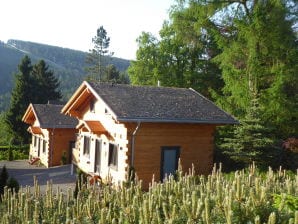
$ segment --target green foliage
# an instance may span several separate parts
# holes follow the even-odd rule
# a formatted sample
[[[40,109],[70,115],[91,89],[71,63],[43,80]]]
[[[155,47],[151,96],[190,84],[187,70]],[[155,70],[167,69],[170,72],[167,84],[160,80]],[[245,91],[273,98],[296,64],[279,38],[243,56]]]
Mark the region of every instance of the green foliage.
[[[87,184],[87,176],[83,171],[78,168],[76,172],[77,174],[76,183],[73,195],[75,199],[76,197],[77,199],[79,192],[82,192],[86,190],[86,188],[85,188]]]
[[[102,81],[106,69],[107,63],[108,65],[107,60],[109,60],[113,54],[113,53],[109,52],[110,38],[111,37],[108,37],[107,33],[103,26],[100,26],[97,30],[97,34],[92,39],[92,43],[94,44],[94,48],[90,50],[89,51],[86,58],[86,63],[90,65],[89,66],[85,68],[88,73],[88,79]]]
[[[7,180],[7,182],[6,186],[10,189],[11,189],[12,193],[14,190],[14,192],[18,192],[20,187],[18,182],[15,178],[11,177]]]
[[[170,21],[164,22],[162,30],[160,32],[160,40],[148,33],[143,32],[141,36],[137,39],[139,47],[137,51],[137,60],[132,63],[128,70],[132,83],[142,85],[156,85],[159,80],[163,86],[191,87],[197,90],[207,97],[211,97],[212,90],[216,91],[222,87],[221,73],[217,65],[211,61],[216,54],[217,48],[212,37],[208,38],[204,30],[197,30],[195,23],[198,15],[195,14],[193,9],[187,8],[183,9],[179,8],[171,12],[170,17]]]
[[[9,160],[9,158],[13,158],[15,160],[21,160],[28,159],[29,151],[29,145],[16,146],[14,145],[10,145],[6,146],[0,146],[0,161],[3,160]]]
[[[9,175],[7,171],[5,164],[2,168],[0,175],[0,195],[2,195],[4,191],[4,188],[6,185]]]
[[[78,191],[77,197],[73,197],[73,189],[63,192],[53,190],[49,181],[44,196],[40,191],[39,187],[36,183],[32,193],[28,189],[20,189],[18,193],[12,193],[10,189],[5,188],[0,213],[0,222],[5,223],[98,223],[226,223],[298,223],[298,213],[286,206],[280,207],[275,195],[286,195],[293,199],[298,196],[297,183],[297,174],[289,175],[282,170],[274,172],[270,169],[265,173],[259,173],[256,167],[252,166],[248,169],[237,171],[228,175],[223,174],[220,170],[214,169],[211,175],[205,176],[197,176],[191,170],[189,174],[184,174],[179,170],[177,180],[171,177],[163,183],[153,182],[148,191],[142,191],[140,182],[126,187],[114,187],[109,185],[93,186],[87,186],[82,190]]]
[[[11,103],[6,115],[5,121],[9,131],[14,141],[14,144],[19,144],[28,143],[29,135],[27,131],[27,125],[21,120],[26,110],[30,103],[45,103],[49,100],[59,100],[61,97],[61,92],[56,89],[60,86],[52,71],[48,71],[48,67],[43,60],[32,66],[31,63],[31,59],[26,55],[22,60],[19,66],[19,72],[16,76],[16,84],[13,90],[11,99]]]
[[[61,165],[65,165],[67,162],[66,150],[65,152],[64,150],[61,158]]]
[[[32,102],[45,103],[46,103],[50,100],[58,100],[62,98],[61,91],[60,93],[59,87],[60,84],[58,80],[54,75],[53,71],[50,71],[44,60],[40,60],[38,63],[33,66],[32,72],[32,76],[34,81],[34,86],[31,88],[34,88],[34,92],[36,93],[32,99]]]
[[[10,107],[6,114],[5,121],[9,131],[14,140],[18,143],[27,143],[29,138],[29,134],[27,131],[27,125],[22,121],[22,117],[31,101],[33,97],[32,87],[32,81],[31,73],[32,69],[31,60],[28,56],[25,56],[19,65],[19,72],[16,76],[16,80],[15,87],[12,93]]]
[[[11,147],[9,147],[8,152],[8,156],[7,160],[9,161],[13,161],[14,157],[13,158],[13,153]]]
[[[114,65],[110,64],[105,67],[101,80],[104,82],[109,82],[121,84],[129,84],[130,82],[129,78],[127,74],[123,72],[121,74],[120,72]]]
[[[294,211],[292,212],[298,211],[298,196],[289,195],[285,194],[273,194],[274,200],[274,205],[277,209],[281,210],[286,209],[284,210],[289,210]]]
[[[264,159],[267,155],[268,151],[266,149],[273,145],[273,140],[268,137],[270,132],[262,123],[260,119],[259,105],[256,100],[254,100],[245,118],[241,120],[240,124],[232,128],[232,133],[222,139],[223,143],[219,145],[225,152],[225,153],[230,155],[232,159],[236,161],[241,162],[247,165],[252,164],[250,163],[255,162],[259,165],[262,165],[268,168],[269,163],[268,159]]]
[[[2,196],[4,192],[6,187],[8,187],[12,192],[16,192],[17,193],[19,189],[19,185],[18,181],[14,178],[13,177],[9,177],[9,175],[7,171],[5,164],[2,168],[0,175],[0,201],[2,201]]]
[[[9,135],[8,128],[5,122],[5,113],[3,112],[1,113],[0,114],[0,148],[1,150],[1,146],[5,145],[9,145],[10,143],[11,136]]]
[[[292,27],[297,20],[297,7],[290,7],[297,4],[295,1],[256,1],[249,5],[245,2],[237,1],[236,3],[228,2],[219,3],[216,1],[211,1],[206,5],[201,7],[210,13],[209,18],[218,14],[223,18],[220,20],[208,19],[213,25],[210,29],[216,38],[218,46],[222,52],[215,57],[215,61],[219,64],[222,71],[222,76],[225,84],[222,90],[223,95],[217,97],[218,101],[222,107],[239,118],[245,117],[248,112],[250,105],[252,99],[259,98],[260,107],[262,111],[260,118],[268,127],[272,127],[277,139],[287,137],[297,133],[297,115],[296,111],[297,105],[297,84],[297,68],[298,47],[294,31]]]

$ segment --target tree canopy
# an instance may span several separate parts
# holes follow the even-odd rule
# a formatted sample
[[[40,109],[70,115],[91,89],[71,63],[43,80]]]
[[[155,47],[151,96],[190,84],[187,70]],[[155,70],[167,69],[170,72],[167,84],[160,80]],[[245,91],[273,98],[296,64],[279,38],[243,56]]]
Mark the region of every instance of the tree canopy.
[[[233,133],[234,141],[230,141],[230,150],[237,152],[244,151],[246,147],[237,145],[236,141],[242,141],[244,145],[245,139],[249,134],[251,141],[256,133],[260,141],[273,144],[278,140],[298,134],[298,116],[297,112],[298,104],[298,43],[297,39],[298,9],[297,0],[250,1],[230,0],[225,1],[211,0],[177,0],[176,4],[172,6],[169,17],[169,21],[165,21],[158,38],[149,33],[143,32],[137,41],[139,45],[136,61],[132,62],[128,70],[133,84],[156,85],[158,79],[164,86],[191,87],[214,100],[225,110],[232,114],[240,120],[240,125]],[[251,116],[253,102],[258,102],[258,117]],[[262,147],[251,144],[253,154]],[[270,135],[263,130],[270,130]],[[219,138],[225,138],[224,134]]]
[[[43,60],[34,65],[31,64],[31,59],[26,55],[21,61],[18,67],[19,72],[15,76],[16,80],[14,89],[13,89],[11,97],[10,106],[6,113],[5,122],[7,126],[9,132],[13,140],[17,143],[28,143],[29,135],[27,131],[27,126],[23,121],[22,123],[22,118],[26,110],[30,103],[45,103],[49,100],[58,100],[62,97],[59,89],[59,83],[53,72],[48,70],[48,67]]]
[[[89,77],[87,78],[92,79],[94,79],[99,81],[103,78],[104,72],[109,60],[113,54],[113,53],[109,51],[110,39],[110,38],[107,33],[103,26],[100,26],[97,30],[96,37],[95,35],[92,39],[92,43],[94,44],[94,48],[90,50],[89,51],[86,58],[86,62],[89,66],[86,69],[88,73]]]

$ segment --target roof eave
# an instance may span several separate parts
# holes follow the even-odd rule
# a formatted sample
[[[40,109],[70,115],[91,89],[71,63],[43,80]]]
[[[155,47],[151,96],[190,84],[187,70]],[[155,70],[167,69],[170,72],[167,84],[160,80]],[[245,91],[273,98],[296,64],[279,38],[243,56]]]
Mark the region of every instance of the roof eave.
[[[88,82],[84,81],[78,88],[68,101],[61,110],[61,114],[62,113],[66,115],[69,114],[72,107],[76,99],[82,92],[87,86],[86,83]]]
[[[118,116],[117,120],[120,122],[134,122],[153,123],[177,123],[200,124],[215,124],[220,125],[235,124],[239,124],[239,122],[235,120],[200,120],[182,119],[166,119],[148,118],[119,118]]]
[[[34,105],[31,103],[30,103],[25,112],[22,118],[22,121],[27,124],[31,124],[33,123],[28,120],[31,113],[33,113],[33,116],[34,114],[36,120],[38,120],[38,117],[36,111],[34,109]]]

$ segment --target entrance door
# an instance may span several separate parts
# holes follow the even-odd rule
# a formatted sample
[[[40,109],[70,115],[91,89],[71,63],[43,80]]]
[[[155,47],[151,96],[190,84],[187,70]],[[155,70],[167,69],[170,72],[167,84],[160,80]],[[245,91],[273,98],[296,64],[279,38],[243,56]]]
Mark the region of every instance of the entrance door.
[[[162,182],[165,178],[166,177],[170,175],[174,175],[176,170],[178,169],[178,161],[180,154],[180,147],[162,147],[161,150],[161,180]]]
[[[101,153],[100,140],[96,139],[95,142],[95,160],[94,169],[94,173],[98,173],[99,175],[100,171],[101,155]]]

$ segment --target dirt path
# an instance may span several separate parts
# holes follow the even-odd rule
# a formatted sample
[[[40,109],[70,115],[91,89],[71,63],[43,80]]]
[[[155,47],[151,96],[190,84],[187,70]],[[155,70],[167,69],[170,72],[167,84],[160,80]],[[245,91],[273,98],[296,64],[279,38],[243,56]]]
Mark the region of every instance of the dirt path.
[[[0,161],[0,170],[5,165],[8,171],[10,177],[13,177],[19,182],[20,186],[34,186],[34,176],[36,176],[41,192],[44,193],[46,189],[47,181],[52,181],[54,191],[58,188],[66,192],[69,187],[75,188],[76,174],[71,175],[71,165],[57,166],[58,167],[47,168],[43,166],[39,166],[33,165],[28,164],[27,160],[17,160],[15,161]],[[33,192],[33,187],[32,190]]]

